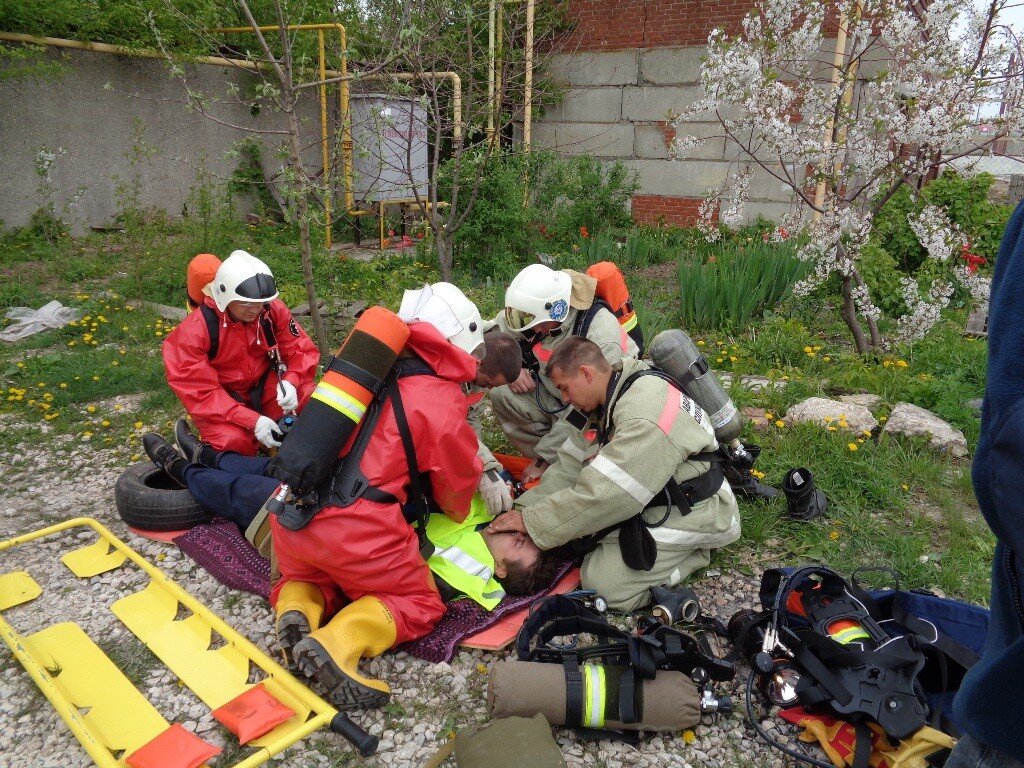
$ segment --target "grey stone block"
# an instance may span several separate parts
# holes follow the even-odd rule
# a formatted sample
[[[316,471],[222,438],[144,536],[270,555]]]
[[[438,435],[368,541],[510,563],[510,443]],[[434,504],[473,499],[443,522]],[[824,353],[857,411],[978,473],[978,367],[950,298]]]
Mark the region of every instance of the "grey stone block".
[[[535,124],[532,143],[538,147],[550,148],[566,155],[590,154],[603,157],[629,157],[633,156],[634,138],[634,126],[629,123],[567,123],[546,122]]]
[[[618,123],[622,117],[622,88],[609,86],[594,88],[572,88],[568,89],[561,104],[547,109],[542,117],[546,121],[557,122]]]
[[[778,222],[782,220],[784,216],[788,215],[792,209],[792,205],[789,203],[758,201],[751,201],[745,206],[743,217],[743,223],[752,223],[759,216],[774,222]]]
[[[680,87],[647,86],[643,87],[627,87],[623,88],[622,115],[624,119],[635,121],[649,121],[664,120],[671,111],[677,113],[702,96],[702,91],[698,86]]]
[[[702,57],[706,55],[707,49],[704,45],[674,48],[661,48],[642,51],[640,55],[641,77],[644,84],[664,85],[669,84],[695,84],[699,82]]]
[[[747,195],[748,199],[769,202],[788,202],[793,196],[792,188],[762,169],[755,167],[748,186]],[[804,169],[790,169],[790,173],[801,183],[804,176]],[[773,170],[783,176],[782,169],[776,165]]]
[[[638,193],[684,197],[705,197],[709,188],[718,188],[724,183],[729,169],[729,164],[722,162],[691,160],[678,160],[633,159],[624,161],[624,165],[630,170],[636,172],[641,187]]]
[[[551,57],[546,64],[547,73],[557,82],[574,86],[636,85],[638,78],[638,50],[626,50],[625,51],[558,54]]]
[[[694,159],[723,160],[726,142],[720,126],[716,123],[685,123],[676,130],[676,137],[690,135],[709,139],[697,147],[685,153],[678,155],[678,159]],[[665,159],[671,156],[665,141],[662,127],[654,123],[637,123],[635,130],[634,156],[638,158]]]

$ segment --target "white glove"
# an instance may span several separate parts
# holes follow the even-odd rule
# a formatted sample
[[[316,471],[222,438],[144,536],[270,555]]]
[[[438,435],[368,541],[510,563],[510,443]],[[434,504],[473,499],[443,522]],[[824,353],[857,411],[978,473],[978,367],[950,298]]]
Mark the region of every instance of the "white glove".
[[[278,432],[278,425],[274,420],[266,416],[260,415],[254,429],[254,433],[257,440],[262,444],[268,448],[280,447],[281,442],[274,438],[273,432]]]
[[[508,485],[498,474],[494,469],[482,473],[478,489],[490,513],[495,515],[512,509],[513,501]]]
[[[294,412],[298,406],[298,395],[295,386],[286,380],[282,379],[278,382],[277,389],[277,402],[283,411],[288,412]]]

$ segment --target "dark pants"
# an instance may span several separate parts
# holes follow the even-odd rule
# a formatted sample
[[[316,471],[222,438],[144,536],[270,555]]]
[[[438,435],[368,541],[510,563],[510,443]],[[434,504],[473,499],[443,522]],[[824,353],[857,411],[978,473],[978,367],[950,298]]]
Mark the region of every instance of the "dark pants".
[[[270,459],[262,457],[249,457],[231,452],[223,453],[215,470],[198,464],[190,464],[183,473],[188,489],[199,504],[207,511],[228,519],[235,523],[244,531],[267,500],[279,485],[278,481],[262,475]]]
[[[1003,753],[985,745],[965,733],[959,740],[945,764],[945,768],[1022,768],[1024,764]]]

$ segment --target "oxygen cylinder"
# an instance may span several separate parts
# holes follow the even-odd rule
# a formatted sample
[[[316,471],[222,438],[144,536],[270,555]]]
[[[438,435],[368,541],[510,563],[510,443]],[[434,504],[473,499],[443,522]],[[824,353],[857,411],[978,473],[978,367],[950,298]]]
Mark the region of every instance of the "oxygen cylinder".
[[[285,483],[296,496],[316,488],[328,477],[341,450],[360,424],[371,401],[381,391],[385,379],[410,335],[408,326],[393,313],[381,307],[371,307],[362,314],[348,337],[330,363],[281,447],[268,466],[267,474]]]
[[[705,359],[689,336],[681,329],[671,329],[659,333],[648,346],[648,358],[660,370],[672,377],[689,397],[709,415],[718,441],[723,444],[728,444],[738,438],[743,426],[743,418],[721,385]]]
[[[188,264],[186,274],[186,295],[188,312],[204,303],[205,297],[203,289],[214,280],[216,273],[222,262],[216,255],[202,253],[194,257]]]
[[[673,670],[659,670],[653,679],[637,680],[637,685],[642,685],[642,693],[636,698],[641,707],[637,722],[623,723],[619,720],[619,682],[625,669],[589,663],[579,667],[582,680],[581,701],[576,709],[580,722],[567,723],[567,686],[565,669],[562,664],[504,659],[493,664],[489,672],[487,699],[489,716],[493,719],[515,716],[531,717],[541,712],[551,724],[618,730],[675,731],[698,726],[702,714],[701,695],[693,681],[681,672]]]

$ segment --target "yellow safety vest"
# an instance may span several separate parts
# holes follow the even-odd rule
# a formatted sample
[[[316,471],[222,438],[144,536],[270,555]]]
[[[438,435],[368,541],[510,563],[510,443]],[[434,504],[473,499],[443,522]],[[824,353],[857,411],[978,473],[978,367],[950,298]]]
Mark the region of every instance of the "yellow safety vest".
[[[481,497],[475,494],[469,515],[462,523],[456,523],[443,514],[431,514],[427,522],[426,537],[436,547],[428,562],[431,571],[454,589],[470,598],[488,610],[492,610],[506,594],[494,576],[494,560],[482,536],[476,527],[493,519]]]

